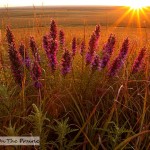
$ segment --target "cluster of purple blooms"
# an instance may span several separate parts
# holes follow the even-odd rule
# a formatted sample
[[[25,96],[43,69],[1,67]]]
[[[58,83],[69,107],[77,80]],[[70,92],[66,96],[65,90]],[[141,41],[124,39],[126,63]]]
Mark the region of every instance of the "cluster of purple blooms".
[[[82,41],[81,44],[80,50],[80,54],[83,56],[85,53],[86,48],[85,41]]]
[[[8,45],[8,49],[9,57],[11,65],[11,69],[14,76],[14,78],[17,84],[21,86],[22,88],[23,74],[23,67],[22,63],[21,58],[18,51],[16,49],[15,43],[14,36],[12,32],[8,26],[6,29],[6,34]]]
[[[44,48],[47,55],[47,57],[49,62],[50,68],[51,66],[51,72],[52,70],[53,74],[56,69],[57,64],[57,60],[56,56],[58,48],[58,43],[56,39],[57,37],[57,28],[56,24],[54,20],[52,20],[51,23],[50,27],[50,31],[49,35],[43,36],[43,48]]]
[[[62,75],[65,76],[70,72],[71,68],[71,64],[72,60],[71,62],[72,58],[71,55],[68,50],[65,49],[65,51],[62,58],[62,68],[61,72],[62,70]]]
[[[30,37],[30,47],[35,60],[36,62],[37,60],[40,64],[40,57],[36,43],[34,37]]]
[[[28,54],[24,44],[22,43],[21,43],[19,48],[19,52],[22,58],[23,65],[24,63],[26,67],[29,71],[31,68],[31,61]]]
[[[143,63],[145,54],[146,54],[146,48],[144,48],[146,47],[142,48],[140,52],[139,53],[139,54],[135,60],[133,66],[132,67],[132,71],[131,71],[133,74],[138,72],[140,69]]]
[[[77,47],[76,38],[74,37],[72,41],[72,56],[74,57],[76,53]]]
[[[98,46],[98,42],[100,37],[100,27],[101,26],[97,25],[94,32],[93,33],[90,38],[89,43],[88,51],[86,55],[86,65],[92,64],[91,63],[93,60],[93,58]]]
[[[51,67],[52,73],[53,71],[53,74],[56,69],[57,63],[58,63],[57,60],[57,56],[56,58],[58,47],[58,43],[56,39],[57,39],[57,28],[56,24],[54,20],[51,21],[50,30],[50,34],[43,37],[43,48],[44,48],[47,55],[48,60]],[[61,30],[60,29],[59,36],[59,45],[64,51],[64,53],[62,57],[62,70],[61,68],[62,75],[66,76],[66,74],[70,72],[71,68],[71,55],[68,50],[66,50],[65,46],[64,48],[65,44],[65,36],[63,31]],[[73,38],[72,45],[72,56],[74,56],[76,51],[76,38]]]
[[[129,46],[129,42],[128,38],[126,39],[125,39],[122,45],[122,47],[118,56],[113,62],[109,69],[108,75],[111,76],[115,76],[121,68],[122,67],[124,63],[128,52]]]
[[[9,58],[11,63],[11,67],[16,83],[17,83],[21,86],[22,86],[23,76],[24,74],[23,69],[23,65],[25,65],[27,69],[31,72],[32,78],[34,82],[34,86],[38,89],[42,87],[42,84],[40,80],[42,75],[41,63],[38,48],[35,41],[34,37],[30,37],[30,47],[33,57],[33,63],[30,62],[32,62],[29,57],[29,55],[23,43],[20,44],[18,51],[17,50],[15,44],[14,36],[12,32],[8,26],[6,30],[6,35],[8,43],[8,48]],[[74,57],[75,57],[77,50],[77,39],[74,37],[72,40],[72,54],[69,52],[67,48],[65,48],[65,35],[62,29],[59,32],[59,45],[58,45],[57,36],[57,27],[56,22],[52,19],[50,26],[50,31],[47,35],[43,36],[43,47],[46,53],[51,71],[53,74],[57,68],[57,57],[58,46],[62,50],[63,50],[64,53],[62,57],[61,70],[62,75],[65,76],[71,71],[71,65]],[[113,52],[115,43],[116,43],[116,39],[114,35],[112,33],[109,37],[107,42],[104,46],[102,50],[102,54],[101,59],[97,53],[96,52],[98,48],[98,43],[100,36],[100,27],[98,24],[90,38],[88,45],[88,50],[86,53],[86,48],[85,41],[81,41],[80,53],[82,56],[86,56],[86,65],[92,64],[91,65],[91,69],[93,73],[97,70],[101,70],[105,68],[110,60],[111,57]],[[125,39],[120,50],[120,53],[112,63],[108,69],[108,76],[110,77],[115,76],[122,67],[125,62],[127,55],[129,47],[129,42],[128,38],[126,39]],[[138,56],[135,60],[133,64],[131,74],[135,73],[139,71],[142,65],[146,51],[146,48],[142,48]]]
[[[42,74],[42,70],[40,64],[36,61],[34,61],[32,69],[32,77],[34,82],[34,86],[38,89],[40,89],[42,86],[42,84],[39,79],[40,79]]]
[[[101,69],[105,68],[109,61],[113,51],[116,40],[114,35],[111,34],[107,42],[104,46],[102,52],[102,56],[100,64],[100,69]]]

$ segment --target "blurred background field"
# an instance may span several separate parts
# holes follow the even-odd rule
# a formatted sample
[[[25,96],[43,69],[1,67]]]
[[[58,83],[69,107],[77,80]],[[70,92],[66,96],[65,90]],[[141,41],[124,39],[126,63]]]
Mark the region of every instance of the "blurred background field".
[[[129,10],[129,7],[114,7],[110,6],[105,7],[99,6],[87,6],[89,7],[83,6],[64,6],[42,7],[36,7],[32,7],[6,8],[0,9],[0,23],[1,21],[0,27],[2,28],[3,25],[8,24],[12,24],[14,28],[27,28],[36,27],[34,26],[42,27],[49,26],[49,22],[50,18],[55,18],[55,19],[58,23],[60,25],[67,27],[67,26],[71,27],[82,26],[86,23],[86,25],[91,26],[96,24],[100,24],[103,26],[111,26],[116,27],[116,26],[115,22]],[[150,18],[145,18],[145,14],[148,17],[150,16],[150,13],[147,8],[144,12],[139,14],[141,27],[149,27],[150,25]],[[123,19],[117,26],[120,27],[124,27],[128,26],[128,24],[133,12],[131,12],[125,17]],[[132,18],[130,25],[130,27],[137,27],[137,16],[135,15],[136,17]]]
[[[88,6],[90,7],[82,6],[65,6],[61,7],[59,6],[47,7],[43,6],[39,7],[31,7],[26,7],[0,8],[0,27],[2,34],[1,41],[5,35],[5,30],[7,25],[10,25],[12,29],[13,29],[18,40],[23,40],[29,35],[36,36],[38,39],[42,35],[46,33],[47,28],[49,27],[49,23],[51,19],[55,19],[61,30],[62,27],[66,34],[66,38],[69,42],[70,37],[77,36],[77,38],[83,38],[84,34],[88,40],[92,31],[96,24],[100,24],[102,32],[102,38],[105,42],[110,33],[114,33],[122,39],[124,36],[128,36],[132,39],[144,39],[142,43],[150,39],[149,35],[150,19],[150,13],[146,8],[143,13],[139,13],[140,22],[139,24],[137,20],[137,11],[133,16],[133,10],[127,14],[128,10],[129,12],[129,7],[112,7]],[[139,26],[140,23],[140,27]]]

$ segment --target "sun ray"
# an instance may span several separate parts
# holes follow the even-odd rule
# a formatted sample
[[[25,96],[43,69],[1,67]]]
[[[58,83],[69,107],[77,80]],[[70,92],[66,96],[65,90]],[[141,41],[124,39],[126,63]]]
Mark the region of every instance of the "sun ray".
[[[141,28],[140,13],[139,8],[136,12],[137,16],[137,27],[140,28]]]
[[[114,26],[116,26],[117,27],[121,22],[131,11],[129,8],[128,11],[125,12],[113,25]]]
[[[127,27],[129,27],[133,19],[135,14],[135,10],[133,10],[130,18],[128,22]]]
[[[150,22],[148,17],[143,8],[141,11],[142,15],[143,13],[144,19],[146,19],[147,22]],[[148,11],[150,11],[149,9]]]

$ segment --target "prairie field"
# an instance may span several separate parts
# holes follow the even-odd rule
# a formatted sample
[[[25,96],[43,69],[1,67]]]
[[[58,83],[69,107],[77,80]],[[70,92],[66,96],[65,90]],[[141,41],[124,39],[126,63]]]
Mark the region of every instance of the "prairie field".
[[[0,8],[0,120],[0,136],[40,136],[40,146],[2,146],[0,143],[0,149],[28,150],[32,149],[47,150],[145,150],[150,150],[150,13],[149,8],[142,10],[144,11],[131,10],[127,7],[85,6],[59,6],[51,7],[47,6],[34,7],[24,7]]]

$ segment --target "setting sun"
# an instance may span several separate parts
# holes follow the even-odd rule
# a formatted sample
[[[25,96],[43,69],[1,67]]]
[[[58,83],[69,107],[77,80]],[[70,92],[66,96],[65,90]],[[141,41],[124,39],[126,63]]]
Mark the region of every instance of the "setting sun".
[[[147,6],[145,5],[140,4],[142,3],[137,3],[135,4],[135,3],[129,7],[134,10],[138,10],[143,8]]]
[[[144,1],[135,1],[137,2],[133,1],[130,1],[128,4],[128,5],[131,9],[136,10],[142,9],[148,6],[148,2]]]

